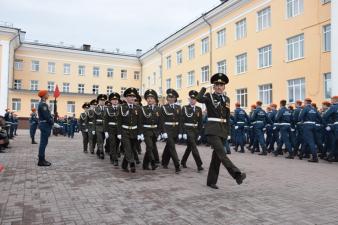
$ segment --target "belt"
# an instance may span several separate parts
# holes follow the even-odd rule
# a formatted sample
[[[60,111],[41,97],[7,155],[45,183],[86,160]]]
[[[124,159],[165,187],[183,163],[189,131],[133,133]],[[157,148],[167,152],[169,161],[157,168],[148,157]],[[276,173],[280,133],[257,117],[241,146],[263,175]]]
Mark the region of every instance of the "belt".
[[[93,124],[93,122],[88,122],[89,124]]]
[[[137,124],[136,126],[132,126],[122,125],[122,128],[126,129],[131,130],[137,129]]]
[[[228,121],[225,119],[218,118],[214,118],[210,117],[209,119],[208,117],[208,121],[216,122],[225,123]]]
[[[107,124],[112,125],[116,125],[118,124],[114,122],[110,122]]]
[[[143,125],[143,127],[148,128],[157,128],[157,125]]]
[[[196,127],[198,126],[198,123],[194,124],[195,123],[184,123],[185,126]]]
[[[279,125],[290,125],[290,123],[279,123]]]
[[[305,121],[304,124],[315,124],[315,122],[309,121]]]
[[[274,125],[286,125],[283,123],[274,123]]]
[[[337,125],[338,123],[338,122],[335,122],[332,124]]]
[[[320,124],[316,124],[316,126],[320,127],[322,125]]]
[[[251,124],[263,123],[263,121],[255,121]]]
[[[180,124],[177,122],[166,122],[163,124],[168,125],[174,126]]]
[[[47,122],[47,120],[40,120],[39,122],[41,123],[42,122]]]
[[[237,122],[237,124],[244,124],[246,122]]]
[[[85,126],[87,124],[84,123],[81,125]]]
[[[103,120],[99,119],[97,119],[96,122],[103,122]]]

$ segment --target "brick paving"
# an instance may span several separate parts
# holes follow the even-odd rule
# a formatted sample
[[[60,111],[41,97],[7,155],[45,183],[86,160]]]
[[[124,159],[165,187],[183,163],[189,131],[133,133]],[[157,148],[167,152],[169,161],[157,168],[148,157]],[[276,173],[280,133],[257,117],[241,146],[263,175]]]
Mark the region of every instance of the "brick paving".
[[[220,190],[210,189],[205,185],[211,150],[207,147],[199,147],[206,171],[198,174],[193,159],[189,158],[186,169],[179,175],[175,175],[172,163],[169,170],[143,171],[139,165],[135,174],[126,173],[114,168],[107,158],[103,161],[90,154],[82,153],[81,135],[77,134],[73,140],[63,137],[51,137],[47,151],[47,159],[53,163],[51,168],[36,167],[38,145],[31,145],[26,130],[19,130],[19,134],[11,144],[12,148],[6,153],[0,155],[0,163],[6,167],[0,174],[0,224],[7,224],[141,224],[204,224],[284,224],[338,224],[338,163],[329,163],[322,161],[317,164],[311,164],[303,160],[288,160],[281,157],[251,155],[251,153],[242,154],[234,152],[230,156],[237,166],[247,173],[247,178],[241,186],[237,185],[224,168],[221,169],[218,185]],[[178,153],[181,158],[185,146],[178,146]],[[163,142],[158,146],[162,153]]]

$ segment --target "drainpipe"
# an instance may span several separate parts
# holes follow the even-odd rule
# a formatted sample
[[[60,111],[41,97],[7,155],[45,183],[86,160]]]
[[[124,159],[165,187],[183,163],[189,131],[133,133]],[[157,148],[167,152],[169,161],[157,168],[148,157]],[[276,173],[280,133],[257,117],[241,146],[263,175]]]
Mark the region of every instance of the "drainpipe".
[[[14,78],[14,62],[11,66],[10,64],[10,60],[11,58],[10,53],[11,49],[11,45],[14,39],[15,40],[19,35],[19,39],[20,39],[20,31],[18,31],[18,35],[17,33],[11,40],[10,38],[9,44],[8,55],[9,53],[8,62],[8,77],[10,72],[10,68],[12,65],[12,74],[13,72],[12,81],[12,86],[7,88],[7,104],[8,104],[10,99],[9,94],[9,90],[11,87],[11,89],[13,88]],[[15,59],[15,53],[16,49],[14,49],[13,56],[13,63]],[[20,41],[20,46],[21,44],[21,40],[18,41]]]
[[[212,31],[212,27],[211,25],[206,18],[205,19],[206,14],[202,14],[202,17],[205,23],[208,25],[209,29],[209,39],[210,43],[209,54],[210,59],[209,60],[209,64],[210,76],[212,76],[213,72],[213,63],[212,52],[213,46],[212,42],[213,44]]]
[[[160,61],[161,65],[160,76],[160,83],[161,91],[162,93],[161,94],[163,100],[163,94],[164,90],[163,89],[163,83],[162,85],[163,81],[163,53],[159,51],[158,46],[160,44],[156,44],[155,47],[155,51],[159,53],[161,57]]]

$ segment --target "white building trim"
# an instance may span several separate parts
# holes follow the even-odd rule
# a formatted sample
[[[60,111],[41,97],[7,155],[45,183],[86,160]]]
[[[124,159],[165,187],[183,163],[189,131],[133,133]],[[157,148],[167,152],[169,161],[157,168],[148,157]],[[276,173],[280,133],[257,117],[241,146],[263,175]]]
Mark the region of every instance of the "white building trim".
[[[338,4],[337,0],[332,0],[330,4],[331,4],[331,42],[332,40],[331,47],[331,78],[332,96],[334,96],[338,95],[338,44],[338,12]]]
[[[0,111],[2,115],[4,113],[6,108],[11,108],[8,104],[8,92],[9,86],[8,88],[9,78],[9,53],[10,41],[0,40],[0,45],[2,46],[1,57],[0,86]]]

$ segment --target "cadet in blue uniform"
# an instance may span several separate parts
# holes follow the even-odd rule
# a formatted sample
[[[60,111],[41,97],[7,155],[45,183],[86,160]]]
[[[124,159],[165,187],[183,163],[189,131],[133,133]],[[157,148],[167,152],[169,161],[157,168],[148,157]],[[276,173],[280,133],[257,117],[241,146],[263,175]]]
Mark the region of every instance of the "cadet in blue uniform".
[[[279,138],[279,126],[278,122],[275,121],[276,113],[277,115],[277,109],[276,111],[277,105],[273,103],[271,105],[270,103],[271,113],[269,114],[269,118],[271,122],[269,124],[272,129],[272,136],[270,140],[270,141],[271,142],[266,144],[269,145],[269,151],[274,152],[275,150],[274,146],[275,146],[276,143],[278,146]],[[280,154],[283,152],[279,152]]]
[[[205,93],[207,88],[203,87],[202,88],[197,96],[197,101],[205,104],[207,109],[208,121],[205,127],[205,133],[207,137],[209,143],[213,149],[212,158],[210,163],[207,181],[207,186],[212,187],[210,188],[218,189],[217,183],[219,172],[221,162],[228,171],[232,177],[236,180],[237,184],[241,184],[246,177],[246,174],[241,172],[232,162],[228,157],[225,151],[223,145],[224,141],[230,134],[230,125],[229,121],[230,113],[230,100],[224,93],[225,86],[229,81],[228,77],[225,74],[219,73],[212,75],[210,83],[213,84],[214,93]]]
[[[32,108],[32,112],[30,116],[29,122],[30,126],[30,131],[31,143],[33,144],[37,144],[37,142],[35,142],[35,136],[36,130],[38,126],[38,119],[37,115],[36,110],[35,108]]]
[[[235,142],[236,140],[235,147],[235,151],[237,151],[239,146],[241,147],[240,153],[244,153],[245,135],[245,127],[247,124],[249,120],[248,116],[245,111],[241,108],[239,103],[237,103],[235,104],[236,108],[234,114],[234,121],[235,127],[234,125],[235,131]]]
[[[303,136],[302,125],[300,121],[299,120],[299,115],[302,109],[302,102],[301,100],[297,100],[296,103],[296,107],[293,113],[293,120],[295,125],[296,139],[294,149],[294,155],[296,156],[299,151],[300,144],[301,146],[303,142]]]
[[[38,95],[41,99],[39,104],[38,107],[39,127],[39,128],[41,132],[39,149],[39,153],[38,158],[39,156],[38,166],[50,166],[51,164],[50,162],[46,161],[45,156],[45,150],[48,143],[48,139],[51,133],[52,128],[54,123],[50,111],[46,102],[49,96],[47,90],[39,90]]]

